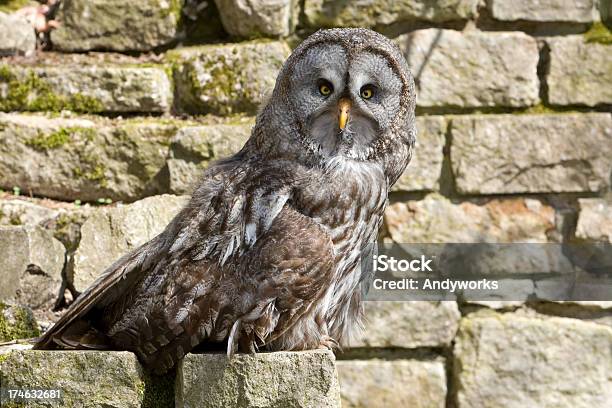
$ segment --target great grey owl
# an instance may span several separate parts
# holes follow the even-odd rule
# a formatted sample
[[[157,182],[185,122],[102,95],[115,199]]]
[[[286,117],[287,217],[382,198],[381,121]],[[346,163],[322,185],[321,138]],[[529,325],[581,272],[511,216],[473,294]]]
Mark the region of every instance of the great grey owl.
[[[415,140],[415,94],[413,80],[399,48],[382,35],[366,29],[331,29],[316,32],[295,49],[280,72],[270,98],[259,114],[250,138],[238,153],[207,168],[188,205],[181,211],[160,235],[114,263],[74,302],[60,320],[34,346],[39,349],[68,348],[118,349],[134,351],[145,365],[161,374],[196,346],[227,342],[227,353],[231,356],[235,351],[296,350],[330,347],[346,342],[360,322],[363,278],[360,265],[362,249],[376,241],[389,190],[408,165]]]

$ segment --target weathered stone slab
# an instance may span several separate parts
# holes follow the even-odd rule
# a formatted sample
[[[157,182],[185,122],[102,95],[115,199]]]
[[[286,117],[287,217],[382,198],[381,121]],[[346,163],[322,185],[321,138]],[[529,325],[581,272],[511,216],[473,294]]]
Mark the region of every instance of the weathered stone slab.
[[[609,374],[612,370],[612,329],[603,325],[564,318],[533,318],[508,313],[486,317],[467,317],[462,320],[454,351],[455,361],[454,365],[458,407],[524,407],[528,406],[585,408],[608,407],[612,397],[612,379]]]
[[[29,55],[35,52],[36,46],[36,38],[34,29],[30,23],[23,16],[15,14],[7,14],[0,11],[0,57],[14,55]]]
[[[239,112],[255,113],[265,94],[273,90],[277,74],[291,51],[285,42],[272,42],[254,41],[251,42],[183,48],[174,50],[168,53],[168,60],[173,63],[177,109],[190,113],[212,113],[224,115]]]
[[[463,194],[534,193],[563,192],[595,192],[603,189],[608,184],[610,171],[612,167],[612,122],[610,114],[602,113],[584,114],[524,115],[510,115],[458,117],[452,120],[451,127],[452,142],[451,151],[451,163],[458,191]]]
[[[405,171],[392,188],[393,191],[429,191],[439,189],[442,166],[444,158],[443,150],[445,142],[445,136],[448,122],[443,116],[417,117],[417,141],[413,157]]]
[[[543,22],[568,22],[585,23],[593,21],[593,0],[542,0],[535,2],[532,0],[492,0],[488,2],[488,6],[494,19],[505,21],[515,21],[519,20]]]
[[[232,36],[247,38],[266,37],[282,37],[290,35],[294,30],[297,23],[299,8],[296,0],[258,0],[254,1],[234,0],[215,0],[225,30]]]
[[[69,110],[77,112],[95,112],[159,113],[168,111],[172,103],[172,85],[163,67],[130,65],[131,64],[104,64],[95,59],[78,58],[79,63],[74,63],[67,59],[53,65],[32,65],[0,64],[0,110],[5,111],[23,110],[28,111],[54,111]]]
[[[450,107],[457,108],[497,107],[520,107],[534,105],[539,101],[539,82],[537,74],[537,66],[539,58],[538,47],[534,39],[522,33],[510,32],[485,33],[476,31],[463,32],[431,28],[417,31],[399,37],[395,40],[402,49],[417,83],[417,106],[428,108]]]
[[[512,242],[547,242],[547,231],[554,229],[555,223],[554,209],[535,199],[518,198],[506,199],[497,199],[481,204],[467,201],[455,204],[446,198],[436,194],[430,194],[421,200],[395,203],[390,205],[385,214],[385,225],[392,241],[400,243],[444,243],[489,242],[507,243]]]
[[[142,407],[148,385],[143,371],[135,355],[129,352],[69,351],[14,350],[2,355],[0,362],[0,376],[3,388],[41,388],[61,391],[61,400],[34,400],[28,403],[27,407],[43,407],[56,406],[94,408],[119,408]]]
[[[583,239],[597,241],[602,241],[612,243],[612,204],[609,200],[597,198],[590,199],[579,199],[580,212],[578,218],[576,230],[576,237]]]
[[[454,337],[458,327],[459,320],[461,316],[456,303],[448,301],[440,302],[412,301],[408,302],[400,301],[368,301],[364,303],[366,320],[365,329],[361,336],[352,343],[351,347],[407,348],[428,347],[444,347],[449,345]]]
[[[612,104],[612,59],[612,45],[593,42],[587,43],[583,36],[568,36],[559,38],[550,38],[545,41],[550,49],[550,58],[548,71],[546,77],[549,102],[554,105],[578,105],[595,106],[601,104]]]
[[[102,198],[110,198],[114,200],[134,200],[161,190],[158,174],[164,167],[170,141],[176,130],[176,124],[152,121],[137,121],[52,118],[36,115],[0,114],[0,156],[0,188],[11,189],[16,185],[24,192],[58,199],[92,201]]]
[[[25,200],[9,198],[0,198],[0,225],[37,225],[42,222],[58,215],[59,209],[50,208]]]
[[[71,52],[92,50],[96,49],[122,51],[147,51],[167,44],[173,41],[179,32],[179,25],[183,0],[134,0],[130,1],[116,0],[63,0],[55,17],[60,23],[60,27],[51,33],[54,49]]]
[[[312,27],[372,27],[380,25],[387,25],[400,22],[418,20],[422,21],[439,22],[471,19],[477,15],[478,0],[455,0],[433,1],[405,0],[398,1],[386,0],[375,0],[366,2],[354,0],[341,2],[330,0],[305,0],[304,5],[304,12],[307,24]]]
[[[316,350],[318,351],[292,352],[258,353],[253,355],[241,354],[234,355],[229,363],[225,354],[188,354],[180,365],[177,377],[176,400],[176,407],[255,407],[264,408],[268,407],[339,408],[340,404],[337,375],[333,355],[330,351]]]
[[[80,228],[81,237],[79,245],[74,255],[74,269],[67,271],[68,279],[80,293],[89,286],[106,268],[123,255],[148,241],[163,231],[166,226],[187,202],[187,197],[162,195],[143,199],[129,205],[120,205],[116,207],[101,208],[93,212]]]
[[[247,124],[225,124],[187,127],[180,129],[172,140],[170,147],[170,157],[168,161],[169,181],[169,191],[174,194],[190,194],[201,176],[203,171],[208,165],[212,161],[227,157],[239,151],[250,135],[253,123]]]
[[[40,330],[32,312],[28,307],[21,305],[13,305],[0,302],[0,342],[10,341],[16,339],[24,339],[36,337],[40,335]]]
[[[28,226],[14,226],[12,227],[0,227],[0,270],[2,285],[0,285],[0,301],[12,302],[25,305],[33,309],[38,317],[43,315],[53,307],[58,297],[62,282],[62,270],[64,266],[65,251],[64,246],[47,231],[40,227]]]
[[[398,359],[389,361],[371,360],[338,361],[337,365],[342,399],[342,406],[346,408],[376,408],[399,407],[445,407],[447,389],[445,368],[442,360],[429,361],[407,360]]]

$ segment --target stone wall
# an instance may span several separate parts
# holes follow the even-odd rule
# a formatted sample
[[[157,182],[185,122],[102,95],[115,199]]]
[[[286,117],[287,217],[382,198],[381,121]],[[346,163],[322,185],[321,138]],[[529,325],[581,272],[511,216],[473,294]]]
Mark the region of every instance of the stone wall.
[[[0,1],[0,103],[0,314],[0,340],[33,336],[56,320],[65,306],[113,260],[158,233],[183,204],[202,170],[212,161],[237,151],[248,137],[258,107],[273,85],[276,74],[293,47],[318,27],[367,26],[394,38],[405,54],[418,84],[418,141],[414,159],[393,190],[381,239],[390,242],[612,242],[612,35],[608,29],[610,2],[587,0],[456,0],[348,1],[314,0],[240,1],[158,0],[118,1],[62,0],[42,17],[60,23],[52,32],[36,32],[18,9],[29,1]],[[476,305],[452,302],[367,302],[368,321],[363,336],[336,358],[344,407],[607,407],[612,405],[612,302],[485,303]],[[144,380],[137,363],[122,355],[101,356],[96,364],[124,368],[127,403],[100,399],[100,406],[143,406]],[[203,395],[191,379],[184,383],[190,399]],[[257,405],[264,396],[248,390],[252,405]],[[186,362],[197,373],[197,356]],[[298,405],[303,395],[292,387]],[[231,400],[231,392],[218,391]]]

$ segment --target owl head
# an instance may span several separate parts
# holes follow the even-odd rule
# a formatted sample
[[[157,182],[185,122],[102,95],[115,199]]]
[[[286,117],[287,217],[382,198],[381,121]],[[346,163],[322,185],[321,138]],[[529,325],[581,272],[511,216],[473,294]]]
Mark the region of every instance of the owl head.
[[[280,72],[272,95],[258,117],[255,134],[259,134],[259,146],[275,153],[292,156],[299,160],[322,162],[340,159],[379,162],[386,167],[393,183],[408,162],[415,137],[414,117],[415,101],[414,82],[402,53],[396,45],[382,35],[368,29],[329,29],[316,32],[297,47],[288,59]]]

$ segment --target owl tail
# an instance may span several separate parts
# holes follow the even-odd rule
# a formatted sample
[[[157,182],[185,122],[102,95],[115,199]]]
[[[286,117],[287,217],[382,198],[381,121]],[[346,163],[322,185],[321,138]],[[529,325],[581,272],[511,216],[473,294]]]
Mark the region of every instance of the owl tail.
[[[107,350],[112,349],[112,344],[110,338],[93,327],[87,322],[83,320],[78,320],[69,326],[66,330],[55,336],[53,338],[52,344],[63,349],[80,349],[103,350]]]

